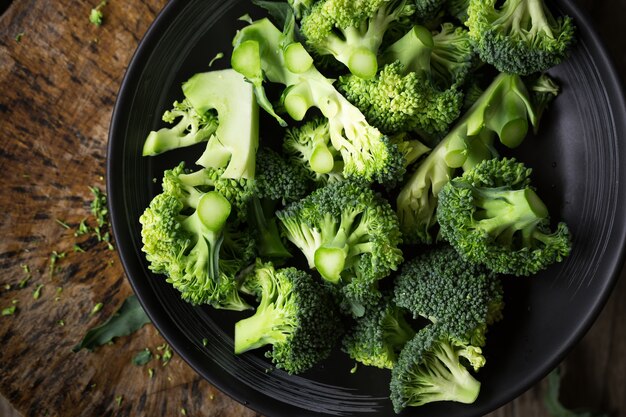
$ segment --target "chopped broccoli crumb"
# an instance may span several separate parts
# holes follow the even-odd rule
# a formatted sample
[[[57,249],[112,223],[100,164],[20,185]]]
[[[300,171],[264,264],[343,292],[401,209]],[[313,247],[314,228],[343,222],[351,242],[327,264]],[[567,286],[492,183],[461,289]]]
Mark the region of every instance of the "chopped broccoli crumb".
[[[102,0],[96,7],[91,9],[89,17],[90,22],[95,25],[97,26],[101,26],[103,22],[103,14],[101,10],[107,3],[107,0]]]

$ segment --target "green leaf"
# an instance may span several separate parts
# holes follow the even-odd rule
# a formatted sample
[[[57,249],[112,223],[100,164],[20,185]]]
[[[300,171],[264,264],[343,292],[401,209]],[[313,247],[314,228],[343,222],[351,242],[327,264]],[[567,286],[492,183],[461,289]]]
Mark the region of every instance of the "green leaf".
[[[146,364],[152,359],[152,355],[151,351],[147,348],[146,348],[135,355],[133,359],[133,364],[138,366],[142,366]]]
[[[545,406],[550,415],[554,417],[609,417],[609,413],[596,412],[580,410],[570,410],[566,408],[561,404],[559,399],[561,379],[561,370],[559,366],[548,375],[548,386],[544,401]]]
[[[88,331],[82,341],[73,348],[74,353],[84,348],[91,351],[97,347],[111,342],[113,338],[125,336],[132,334],[150,321],[137,299],[133,294],[126,299],[118,311],[103,324],[93,328]]]
[[[265,9],[273,19],[276,26],[279,27],[284,27],[287,21],[292,18],[293,12],[291,6],[285,1],[276,1],[256,0],[252,0],[252,3],[255,5]]]

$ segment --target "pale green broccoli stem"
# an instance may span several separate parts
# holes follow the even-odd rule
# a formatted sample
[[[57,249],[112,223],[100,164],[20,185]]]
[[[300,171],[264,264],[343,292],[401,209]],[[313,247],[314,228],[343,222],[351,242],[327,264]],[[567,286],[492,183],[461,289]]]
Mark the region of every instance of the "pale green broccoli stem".
[[[313,59],[310,55],[300,43],[294,42],[287,46],[284,51],[284,56],[285,64],[289,71],[298,74],[308,71],[313,65]]]
[[[523,242],[531,242],[535,227],[549,216],[548,210],[535,191],[530,188],[525,188],[521,190],[506,190],[478,188],[474,192],[474,200],[477,210],[475,217],[478,227],[503,244],[512,246],[515,232],[521,232]]]
[[[433,353],[436,357],[432,359],[432,366],[433,372],[424,377],[429,379],[420,387],[430,386],[431,391],[425,390],[421,391],[419,404],[406,404],[409,405],[419,405],[430,402],[439,401],[453,401],[468,404],[474,403],[480,391],[480,384],[467,370],[459,361],[454,349],[448,343],[442,342]]]
[[[253,90],[241,74],[231,69],[196,74],[183,84],[183,92],[193,107],[201,114],[213,109],[217,111],[219,124],[213,137],[209,140],[206,150],[197,162],[201,166],[218,169],[225,168],[222,178],[253,179],[255,174],[255,166],[256,150],[258,146],[258,108],[257,103],[253,96]]]
[[[434,45],[433,36],[429,30],[419,25],[416,25],[401,38],[387,48],[381,58],[382,63],[389,64],[398,61],[403,65],[405,73],[413,72],[430,77],[431,73],[430,61]]]
[[[527,4],[528,10],[532,24],[530,32],[531,37],[537,36],[539,32],[543,32],[544,35],[554,40],[554,35],[545,14],[545,6],[543,0],[528,0]]]
[[[173,123],[177,118],[181,118],[172,128],[163,128],[157,131],[151,131],[145,141],[142,153],[143,156],[151,156],[160,154],[170,150],[190,146],[208,139],[216,130],[218,125],[216,120],[212,119],[207,121],[203,121],[201,116],[190,106],[175,102],[173,109],[165,112],[162,119],[166,122]],[[205,126],[199,126],[202,122],[209,123]]]
[[[383,332],[386,334],[385,341],[395,348],[393,349],[399,350],[410,340],[415,336],[415,332],[412,328],[399,312],[397,317],[391,314],[386,314],[382,326]]]
[[[479,347],[468,345],[457,352],[459,356],[465,358],[469,363],[476,372],[486,364],[486,360],[482,353],[482,349]]]
[[[219,193],[214,191],[206,192],[200,199],[195,214],[201,225],[197,225],[201,231],[203,239],[202,238],[201,247],[205,245],[209,253],[208,262],[208,275],[210,279],[216,280],[220,277],[219,270],[219,259],[220,249],[223,239],[223,230],[231,211],[231,205],[226,198]],[[197,223],[194,216],[192,216],[185,221],[186,228],[194,227],[187,224],[187,220],[194,219],[190,221]]]
[[[283,319],[283,313],[280,308],[271,303],[264,300],[271,297],[264,295],[261,300],[261,304],[257,307],[257,313],[250,317],[239,321],[235,324],[234,337],[234,354],[240,354],[269,344],[280,343],[285,341],[287,337],[280,327],[276,327],[276,322]]]
[[[268,220],[261,202],[258,198],[253,197],[251,206],[253,223],[259,236],[258,241],[259,255],[264,258],[283,259],[289,258],[292,256],[283,244],[274,217]]]
[[[315,253],[322,243],[322,237],[320,233],[317,229],[309,227],[305,224],[301,224],[299,220],[288,218],[279,217],[287,238],[289,240],[304,254],[307,260],[309,268],[315,268]]]
[[[361,219],[358,225],[354,229],[353,225],[356,218],[360,213],[347,210],[343,214],[340,223],[337,229],[333,219],[327,214],[321,227],[321,232],[322,236],[334,236],[331,241],[321,246],[315,251],[314,258],[315,267],[325,280],[334,283],[338,283],[341,278],[341,274],[349,263],[351,258],[355,257],[363,253],[371,252],[371,241],[361,242],[362,238],[368,235],[368,230],[365,224],[365,219]]]

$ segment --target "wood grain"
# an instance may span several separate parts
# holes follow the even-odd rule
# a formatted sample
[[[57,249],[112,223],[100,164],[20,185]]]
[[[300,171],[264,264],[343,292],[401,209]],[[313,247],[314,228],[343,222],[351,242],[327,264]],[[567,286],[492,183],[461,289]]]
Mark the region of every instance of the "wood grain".
[[[87,17],[95,2],[64,0],[15,0],[0,20],[0,237],[0,309],[17,300],[17,314],[0,318],[0,393],[24,416],[174,416],[183,413],[194,416],[256,416],[254,412],[226,397],[194,373],[178,356],[165,367],[155,360],[141,368],[130,363],[135,353],[147,347],[154,350],[164,341],[150,324],[132,336],[92,352],[71,353],[71,349],[87,329],[111,314],[131,291],[115,252],[90,237],[78,238],[86,253],[73,253],[74,235],[54,221],[59,218],[74,228],[84,218],[89,217],[90,185],[103,186],[107,133],[114,100],[125,69],[143,33],[166,0],[142,0],[110,1],[105,10],[105,22],[100,28],[90,24]],[[625,376],[626,372],[626,321],[626,280],[623,276],[595,326],[565,360],[566,373],[563,385],[563,400],[567,405],[596,407],[626,416]],[[626,2],[580,0],[596,24],[621,74],[626,74],[626,56],[623,51],[626,27],[621,21],[626,11]],[[544,381],[514,401],[489,415],[493,417],[548,416],[542,405]],[[53,275],[48,272],[50,252],[67,252]],[[28,265],[33,276],[24,289],[17,285],[25,276],[21,265]],[[105,303],[102,311],[91,317],[89,313],[97,302]],[[37,285],[43,285],[40,299],[34,300],[32,294]],[[154,378],[149,378],[147,368],[154,368]],[[17,33],[23,33],[20,43],[15,40]]]

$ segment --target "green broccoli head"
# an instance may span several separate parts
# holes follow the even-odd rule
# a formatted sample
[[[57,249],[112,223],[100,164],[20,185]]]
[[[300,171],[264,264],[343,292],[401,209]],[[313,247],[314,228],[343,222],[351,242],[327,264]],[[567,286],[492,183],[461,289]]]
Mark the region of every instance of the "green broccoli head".
[[[257,260],[255,272],[247,277],[242,286],[242,291],[256,296],[260,301],[254,315],[235,323],[234,352],[238,354],[267,345],[272,345],[272,349],[265,354],[271,358],[276,367],[293,374],[304,372],[329,355],[342,333],[342,327],[332,299],[322,284],[318,283],[306,272],[293,268],[275,269],[271,263],[263,264]]]
[[[425,23],[435,18],[438,13],[442,8],[446,2],[446,0],[415,0],[413,1],[415,8],[415,20],[420,23]]]
[[[265,94],[263,83],[265,79],[270,81],[284,84],[286,88],[281,98],[284,109],[295,121],[303,120],[308,110],[313,107],[317,107],[328,121],[328,126],[331,144],[340,153],[344,164],[343,173],[346,177],[355,177],[370,181],[374,180],[384,182],[401,175],[403,167],[402,155],[379,130],[368,124],[364,115],[334,88],[331,80],[327,79],[313,66],[311,57],[300,44],[294,41],[293,22],[282,32],[267,19],[261,19],[240,30],[234,40],[234,49],[230,64],[253,84],[260,105],[267,110],[273,112],[271,105]]]
[[[257,172],[255,177],[258,197],[281,202],[283,204],[301,199],[307,194],[309,186],[308,178],[305,172],[292,164],[275,151],[269,148],[263,147],[257,153]]]
[[[496,321],[500,317],[503,306],[501,283],[496,275],[485,268],[464,261],[453,248],[446,246],[433,249],[404,264],[400,273],[395,279],[394,300],[397,305],[413,313],[415,317],[420,316],[432,321],[451,337],[464,343],[484,347],[487,325]]]
[[[374,77],[377,71],[377,55],[386,32],[396,26],[406,25],[407,18],[413,14],[415,8],[411,1],[403,0],[363,0],[359,1],[343,0],[320,0],[305,12],[300,22],[300,29],[306,40],[307,46],[318,55],[331,55],[348,67],[351,73],[362,78],[369,78]]]
[[[457,168],[461,168],[466,172],[482,161],[499,156],[493,145],[496,135],[506,147],[514,148],[520,145],[526,136],[530,124],[538,126],[538,114],[530,94],[520,77],[514,74],[499,74],[447,134],[418,166],[402,188],[397,198],[397,210],[403,234],[408,241],[426,243],[433,242],[433,229],[437,222],[436,211],[439,191],[457,174]]]
[[[513,159],[504,158],[484,161],[451,182],[442,189],[437,214],[442,236],[469,262],[483,264],[495,272],[517,275],[530,275],[544,269],[552,263],[561,261],[569,254],[571,247],[569,230],[564,222],[559,223],[554,233],[550,229],[549,214],[547,208],[530,185],[530,169]]]
[[[406,320],[404,310],[394,305],[389,295],[380,299],[374,307],[365,312],[364,316],[358,318],[343,340],[343,349],[351,358],[368,366],[391,369],[397,361],[397,356],[406,343],[413,338],[415,332]]]
[[[283,149],[286,154],[290,156],[290,160],[295,166],[299,166],[315,183],[323,185],[330,182],[340,181],[344,179],[343,174],[343,161],[339,152],[334,148],[330,142],[330,136],[328,120],[322,117],[316,117],[299,126],[289,128],[286,132],[283,143]]]
[[[254,244],[251,235],[233,230],[227,221],[231,216],[231,209],[238,204],[243,204],[243,199],[239,193],[246,188],[229,189],[227,184],[233,181],[222,179],[219,171],[204,169],[200,173],[184,174],[184,162],[177,167],[164,173],[163,192],[155,197],[141,216],[143,249],[153,272],[167,275],[167,281],[180,291],[183,299],[194,304],[209,304],[217,308],[242,310],[249,306],[239,297],[235,277],[254,257]]]
[[[466,23],[470,30],[470,34],[482,60],[495,66],[499,71],[523,75],[545,71],[558,64],[565,58],[574,39],[575,28],[571,18],[567,16],[555,18],[548,9],[542,0],[505,0],[500,7],[495,0],[470,0],[468,10],[468,19]]]
[[[480,391],[480,383],[470,373],[466,367],[466,363],[475,369],[479,368],[484,365],[485,361],[480,348],[461,343],[450,337],[436,325],[431,324],[417,333],[404,347],[399,356],[397,364],[393,367],[390,385],[391,399],[396,413],[400,413],[405,407],[418,406],[437,401],[452,401],[469,404],[475,401]]]
[[[143,156],[151,156],[160,154],[170,150],[190,146],[208,140],[215,132],[218,126],[218,120],[217,115],[214,111],[210,110],[202,114],[197,112],[191,105],[189,101],[185,99],[181,102],[175,101],[171,110],[166,111],[163,115],[162,120],[170,124],[176,123],[171,127],[164,127],[157,131],[151,131],[146,139],[143,149]]]
[[[450,86],[462,86],[470,76],[475,66],[476,54],[468,32],[465,28],[455,26],[451,23],[443,23],[439,32],[433,35],[433,46],[430,60],[433,80],[440,88],[446,88]]]
[[[303,252],[311,268],[316,268],[325,280],[344,286],[346,295],[356,302],[367,300],[368,305],[380,296],[375,283],[397,268],[402,261],[402,254],[398,246],[401,242],[397,219],[389,203],[365,185],[352,181],[344,181],[330,184],[315,191],[305,198],[288,206],[277,214],[287,238]]]
[[[375,78],[367,80],[352,75],[340,77],[338,87],[345,97],[363,112],[368,122],[387,134],[393,134],[410,131],[416,131],[428,137],[435,137],[440,136],[448,130],[449,126],[459,115],[463,99],[462,91],[455,89],[449,89],[441,91],[432,84],[429,79],[415,72],[406,72],[404,66],[399,60],[384,66]]]

